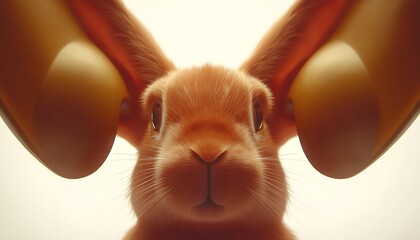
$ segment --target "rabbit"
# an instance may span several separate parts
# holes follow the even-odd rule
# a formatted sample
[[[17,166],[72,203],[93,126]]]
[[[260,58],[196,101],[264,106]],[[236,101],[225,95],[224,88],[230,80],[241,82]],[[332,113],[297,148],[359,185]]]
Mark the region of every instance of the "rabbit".
[[[207,64],[201,67],[173,71],[155,81],[146,88],[141,99],[142,111],[151,118],[150,124],[139,147],[139,158],[133,173],[131,188],[132,205],[138,217],[138,223],[125,239],[294,239],[287,227],[283,225],[282,220],[287,200],[287,189],[284,173],[277,155],[278,146],[274,143],[266,122],[270,117],[273,103],[271,91],[259,80],[245,73]]]
[[[321,46],[327,42],[351,5],[351,1],[298,1],[283,18],[279,20],[265,36],[250,57],[236,70],[210,64],[183,69],[179,69],[168,59],[145,27],[134,18],[120,1],[85,1],[69,0],[61,4],[69,6],[90,39],[106,56],[118,71],[124,81],[127,92],[113,98],[118,103],[122,97],[117,133],[125,138],[138,149],[138,160],[133,172],[130,191],[132,206],[138,220],[124,239],[284,239],[295,239],[294,235],[284,223],[283,218],[288,198],[287,182],[277,152],[280,147],[298,131],[303,140],[310,139],[310,143],[301,141],[314,167],[325,174],[340,178],[349,177],[366,168],[380,152],[370,155],[369,150],[374,147],[378,108],[368,83],[355,90],[361,104],[353,104],[350,112],[346,114],[336,114],[341,104],[332,105],[338,109],[327,109],[327,113],[337,116],[332,120],[340,123],[342,117],[357,130],[368,130],[350,134],[350,141],[341,125],[332,125],[328,122],[317,123],[321,132],[330,128],[327,140],[334,139],[336,133],[346,141],[355,143],[355,138],[367,140],[359,142],[361,161],[338,161],[327,154],[314,155],[320,145],[333,149],[329,144],[318,144],[317,140],[321,137],[308,123],[313,117],[302,113],[319,111],[304,111],[307,105],[297,84],[302,66],[314,55]],[[103,155],[98,160],[76,164],[69,162],[64,165],[54,158],[45,164],[63,176],[73,178],[85,176],[96,170],[102,162]],[[345,116],[358,116],[360,108],[364,114],[374,114],[360,120],[369,122],[364,125]],[[353,91],[340,96],[353,98]],[[337,84],[340,91],[346,84]],[[362,81],[370,76],[361,74]],[[331,151],[344,157],[341,151]],[[318,161],[319,155],[327,160]],[[115,134],[106,135],[109,147],[109,137]],[[366,138],[365,131],[373,138]],[[344,150],[353,151],[345,146]]]
[[[132,206],[138,220],[126,236],[126,240],[143,239],[161,239],[184,240],[193,239],[290,240],[295,239],[294,235],[283,222],[288,196],[287,184],[277,151],[288,139],[296,134],[293,105],[288,98],[288,90],[302,63],[309,58],[326,39],[346,11],[350,1],[311,2],[299,1],[279,20],[265,36],[252,54],[238,70],[210,64],[179,69],[168,59],[145,27],[135,19],[119,1],[87,2],[71,1],[77,16],[90,36],[120,71],[131,90],[131,99],[121,117],[125,122],[118,132],[137,147],[139,156],[132,177],[130,194]],[[323,12],[329,12],[329,18],[323,18]],[[128,116],[131,112],[137,113],[133,119]]]
[[[134,98],[139,100],[140,120],[134,124],[142,124],[142,131],[133,143],[138,148],[139,158],[132,175],[131,190],[132,207],[138,219],[136,224],[126,236],[125,240],[176,239],[240,239],[291,240],[296,238],[283,222],[288,195],[284,172],[277,154],[279,147],[294,134],[291,107],[285,103],[285,95],[277,90],[273,96],[273,85],[288,85],[287,81],[275,83],[277,65],[296,33],[302,30],[305,24],[289,24],[287,20],[296,14],[323,5],[297,3],[283,20],[279,21],[261,42],[252,56],[237,70],[209,64],[179,70],[166,57],[143,25],[137,21],[121,3],[114,1],[103,3],[88,3],[96,8],[105,24],[117,37],[103,43],[102,50],[124,66],[124,72],[135,84],[144,86],[144,90],[135,93]],[[79,17],[89,30],[95,17],[79,12]],[[97,39],[109,38],[97,32],[90,37]],[[112,46],[112,41],[123,47],[123,51]],[[272,109],[280,109],[280,115]]]

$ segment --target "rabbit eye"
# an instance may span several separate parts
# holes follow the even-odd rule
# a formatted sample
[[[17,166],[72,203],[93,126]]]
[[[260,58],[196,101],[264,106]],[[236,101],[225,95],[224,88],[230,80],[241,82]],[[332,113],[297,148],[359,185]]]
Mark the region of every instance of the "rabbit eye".
[[[257,132],[262,129],[263,125],[263,113],[259,105],[257,104],[255,104],[253,110],[253,119],[255,132]]]
[[[155,131],[159,131],[161,126],[162,119],[161,109],[160,105],[156,105],[153,109],[152,113],[151,114],[151,121],[152,127]]]

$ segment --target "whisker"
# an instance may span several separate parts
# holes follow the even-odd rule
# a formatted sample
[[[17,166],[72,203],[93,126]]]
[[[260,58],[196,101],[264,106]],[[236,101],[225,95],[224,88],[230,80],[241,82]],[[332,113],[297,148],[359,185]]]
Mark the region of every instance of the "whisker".
[[[137,180],[132,182],[132,186],[136,186],[148,184],[150,182],[156,179],[154,175],[155,174],[152,174],[148,175],[139,179],[135,179]]]
[[[172,189],[164,189],[163,192],[156,194],[147,200],[146,202],[148,202],[146,206],[144,211],[139,214],[139,217],[141,217],[149,211],[154,205],[160,201],[162,201],[167,195],[170,191]]]
[[[155,188],[162,183],[162,180],[159,179],[152,183],[151,184],[144,187],[145,184],[139,184],[132,187],[132,192],[138,192],[145,195],[151,192],[152,191],[156,190]],[[141,196],[140,194],[139,196]],[[136,200],[138,200],[137,198]]]
[[[264,201],[264,200],[260,194],[251,188],[249,187],[247,187],[249,191],[256,201],[256,202],[260,208],[261,208],[263,212],[269,213],[269,214],[274,216],[276,211],[272,207],[268,206],[266,201]]]

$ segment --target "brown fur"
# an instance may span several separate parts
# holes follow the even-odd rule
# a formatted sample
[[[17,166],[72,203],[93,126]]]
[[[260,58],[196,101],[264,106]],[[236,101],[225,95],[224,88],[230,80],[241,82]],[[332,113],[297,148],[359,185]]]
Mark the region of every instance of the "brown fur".
[[[262,130],[255,132],[253,126],[253,104],[259,104],[268,119],[271,111],[271,94],[268,88],[260,81],[244,73],[210,65],[206,65],[202,67],[176,71],[156,81],[146,89],[142,99],[144,113],[149,116],[154,105],[160,103],[163,110],[163,123],[160,133],[148,126],[143,142],[139,146],[139,159],[133,175],[131,195],[134,209],[138,217],[138,222],[127,239],[288,239],[292,238],[282,223],[282,216],[286,207],[287,193],[284,175],[267,126],[263,126]],[[192,151],[206,159],[213,159],[221,153],[225,153],[222,158],[209,164],[197,158]],[[219,206],[198,207],[208,196]]]

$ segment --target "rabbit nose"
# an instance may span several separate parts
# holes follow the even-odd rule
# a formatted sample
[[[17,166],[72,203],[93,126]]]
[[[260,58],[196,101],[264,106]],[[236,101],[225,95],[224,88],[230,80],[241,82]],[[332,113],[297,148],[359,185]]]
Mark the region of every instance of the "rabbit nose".
[[[191,149],[191,153],[194,158],[199,161],[202,162],[209,164],[217,161],[223,158],[226,154],[226,150],[213,149],[209,148],[203,148],[199,150],[197,150]]]

